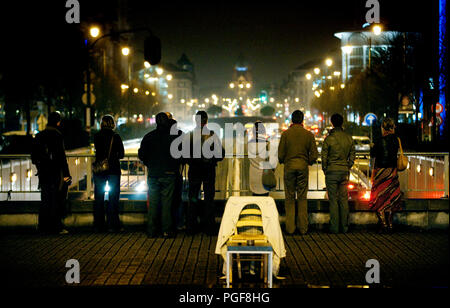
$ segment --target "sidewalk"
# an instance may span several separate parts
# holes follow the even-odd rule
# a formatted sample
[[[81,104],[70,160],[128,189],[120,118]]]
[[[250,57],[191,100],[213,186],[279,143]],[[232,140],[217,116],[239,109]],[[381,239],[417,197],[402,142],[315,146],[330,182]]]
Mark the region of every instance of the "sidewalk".
[[[220,280],[222,261],[214,252],[217,238],[204,235],[188,236],[182,233],[173,239],[148,239],[143,232],[127,232],[119,234],[97,234],[80,232],[67,235],[48,235],[28,234],[0,235],[0,271],[2,275],[2,285],[13,287],[29,286],[36,287],[50,287],[67,286],[65,279],[66,270],[65,264],[68,259],[77,259],[80,264],[81,286],[115,286],[130,285],[159,286],[178,285],[222,288],[225,282]],[[322,232],[314,232],[304,236],[285,236],[287,256],[281,263],[281,275],[286,276],[286,280],[275,282],[274,287],[310,287],[319,286],[346,287],[350,285],[366,285],[365,276],[368,269],[364,267],[367,260],[376,259],[380,264],[380,287],[449,287],[449,240],[447,232],[401,232],[390,235],[379,235],[369,231],[355,231],[344,235],[333,235]],[[235,284],[235,286],[258,286],[258,284]]]

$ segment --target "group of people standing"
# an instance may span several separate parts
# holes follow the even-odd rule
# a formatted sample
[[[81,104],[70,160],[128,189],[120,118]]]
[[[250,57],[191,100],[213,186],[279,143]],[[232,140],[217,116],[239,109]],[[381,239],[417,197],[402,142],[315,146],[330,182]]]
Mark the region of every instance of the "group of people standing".
[[[176,228],[181,229],[185,227],[188,234],[194,234],[201,231],[211,234],[216,233],[214,204],[216,169],[217,162],[224,160],[225,152],[218,136],[212,131],[207,128],[208,116],[204,110],[196,113],[196,126],[193,131],[185,135],[176,128],[176,122],[169,113],[159,113],[156,117],[157,128],[146,135],[142,140],[138,154],[140,159],[148,168],[149,204],[147,230],[148,236],[155,237],[162,233],[162,237],[172,237]],[[171,147],[176,138],[181,138],[187,140],[189,151],[187,157],[180,156],[176,158],[171,151]],[[182,174],[185,165],[188,165],[188,206],[186,212],[182,207],[181,197],[183,181]],[[199,155],[194,155],[195,149],[202,149],[210,143],[211,151],[218,150],[218,155],[206,158],[202,150]],[[200,197],[200,191],[203,186],[203,202]],[[198,134],[199,140],[193,137]],[[182,143],[177,150],[181,151]]]
[[[308,229],[308,219],[307,196],[308,189],[309,167],[317,161],[319,155],[313,134],[303,127],[304,114],[298,110],[291,115],[292,125],[282,134],[278,150],[278,158],[280,163],[284,165],[286,232],[293,235],[297,228],[300,234],[306,234]],[[331,121],[333,128],[323,142],[321,153],[321,159],[322,169],[325,175],[325,182],[329,200],[330,224],[329,229],[331,233],[347,232],[349,223],[348,187],[351,168],[353,167],[356,155],[354,142],[352,137],[343,130],[344,117],[339,114],[332,114]],[[399,140],[395,135],[395,122],[389,118],[385,118],[382,123],[382,138],[375,143],[371,145],[370,156],[375,161],[372,173],[372,186],[369,207],[376,212],[380,227],[380,232],[391,232],[393,228],[393,213],[399,209],[401,194],[397,166],[397,155],[399,147]]]
[[[156,128],[143,138],[138,153],[139,158],[148,169],[148,211],[147,234],[151,237],[172,237],[177,229],[185,229],[189,235],[202,231],[212,235],[216,233],[214,198],[217,163],[225,158],[225,151],[218,136],[207,128],[208,116],[204,110],[196,113],[196,126],[192,132],[185,134],[177,128],[177,123],[169,113],[159,113],[156,117]],[[317,162],[319,155],[314,136],[303,125],[304,115],[299,109],[291,114],[292,125],[282,134],[278,147],[278,160],[284,167],[286,234],[294,234],[297,229],[302,236],[308,232],[308,214],[307,197],[310,166]],[[39,229],[45,232],[67,233],[62,222],[68,187],[72,180],[67,163],[62,134],[58,129],[61,123],[61,114],[54,112],[49,115],[48,127],[36,136],[32,153],[32,161],[37,167],[42,200],[39,213]],[[102,118],[100,131],[94,136],[95,158],[97,162],[106,160],[108,167],[105,172],[94,174],[95,193],[94,212],[94,229],[100,232],[107,230],[118,232],[122,230],[119,213],[120,179],[121,174],[120,161],[125,153],[121,137],[114,131],[115,123],[112,116],[107,115]],[[330,233],[348,232],[348,221],[349,213],[347,188],[351,170],[356,157],[353,139],[342,127],[344,120],[341,114],[335,114],[330,118],[333,128],[323,142],[321,157],[330,206]],[[382,232],[392,231],[393,213],[399,209],[401,196],[397,165],[398,139],[395,135],[395,122],[387,117],[382,124],[382,138],[371,146],[371,157],[376,160],[372,174],[372,190],[369,205],[377,214]],[[250,161],[250,188],[255,196],[268,196],[270,188],[263,186],[262,179],[261,156],[255,155]],[[267,149],[270,145],[262,122],[256,122],[253,131],[253,139],[248,142],[249,153],[257,154],[261,146]],[[179,144],[179,152],[183,144],[188,145],[189,153],[187,157],[173,155],[173,145],[177,137],[187,141]],[[182,176],[184,168],[188,168],[188,209],[183,208],[182,195],[184,182]],[[200,150],[200,155],[195,155],[196,149],[203,149],[206,145],[215,155],[206,155]],[[105,216],[104,196],[107,190],[109,200]],[[274,163],[268,159],[269,165]]]

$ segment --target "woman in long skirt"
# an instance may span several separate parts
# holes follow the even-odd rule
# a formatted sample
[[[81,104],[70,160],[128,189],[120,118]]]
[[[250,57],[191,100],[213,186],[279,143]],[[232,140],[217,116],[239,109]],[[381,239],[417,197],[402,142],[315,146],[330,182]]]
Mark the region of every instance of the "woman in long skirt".
[[[370,208],[376,212],[381,228],[381,232],[391,232],[393,228],[392,222],[394,213],[400,209],[401,205],[401,196],[400,185],[398,177],[397,162],[397,155],[399,147],[399,143],[395,133],[395,124],[392,119],[388,118],[383,120],[381,129],[382,131],[382,138],[371,148],[371,158],[375,158],[375,165],[372,174],[372,181],[371,198],[369,204]]]

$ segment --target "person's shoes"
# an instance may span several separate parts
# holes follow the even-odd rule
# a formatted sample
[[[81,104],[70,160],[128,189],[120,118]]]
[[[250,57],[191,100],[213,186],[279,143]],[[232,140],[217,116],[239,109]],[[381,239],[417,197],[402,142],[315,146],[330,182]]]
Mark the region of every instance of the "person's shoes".
[[[113,232],[116,233],[121,233],[125,231],[126,230],[122,227],[118,227],[120,228],[113,228]]]
[[[164,232],[163,234],[163,238],[167,239],[175,237],[173,236],[175,235],[171,232]]]
[[[147,233],[147,238],[149,238],[153,239],[157,237],[156,234],[152,233]]]
[[[60,235],[64,235],[69,234],[69,231],[65,229],[62,229],[59,233]]]

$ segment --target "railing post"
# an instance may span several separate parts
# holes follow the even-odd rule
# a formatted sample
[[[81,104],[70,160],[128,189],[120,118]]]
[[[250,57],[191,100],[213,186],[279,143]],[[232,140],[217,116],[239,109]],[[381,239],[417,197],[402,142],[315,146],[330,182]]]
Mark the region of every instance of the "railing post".
[[[449,154],[446,154],[444,157],[444,183],[445,197],[448,198],[449,196]]]
[[[92,156],[89,156],[88,159],[86,169],[86,176],[87,184],[86,182],[87,197],[88,201],[90,199],[92,191]]]

